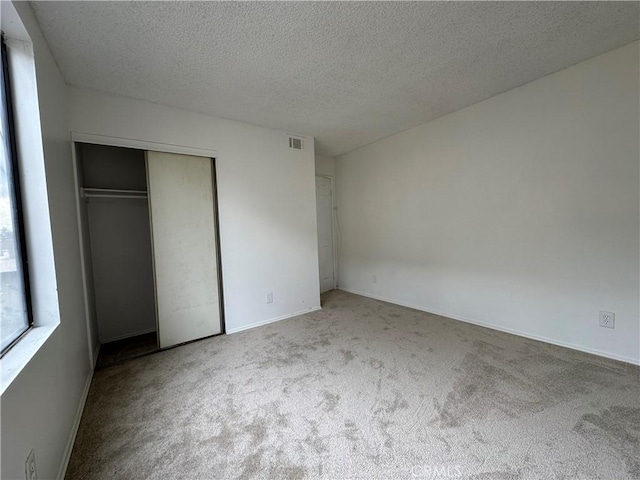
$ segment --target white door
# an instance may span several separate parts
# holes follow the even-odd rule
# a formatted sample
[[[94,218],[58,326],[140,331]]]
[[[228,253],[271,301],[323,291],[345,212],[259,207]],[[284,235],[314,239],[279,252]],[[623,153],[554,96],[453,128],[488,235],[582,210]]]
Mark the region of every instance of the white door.
[[[212,159],[201,157],[148,151],[147,156],[148,189],[153,247],[158,324],[159,344],[163,348],[215,334],[221,333],[216,236],[215,199],[213,190]]]
[[[333,210],[331,178],[316,176],[316,195],[318,244],[320,283],[320,292],[323,293],[335,288],[334,273],[334,260],[333,227],[332,214]]]

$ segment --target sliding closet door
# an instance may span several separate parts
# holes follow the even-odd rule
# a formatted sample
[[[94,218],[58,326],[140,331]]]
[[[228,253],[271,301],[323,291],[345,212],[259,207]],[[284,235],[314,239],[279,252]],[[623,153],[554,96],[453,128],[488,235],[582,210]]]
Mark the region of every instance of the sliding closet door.
[[[162,348],[216,334],[221,333],[216,236],[215,210],[213,184],[212,160],[208,158],[149,151],[147,155],[148,189],[156,285],[159,343]]]

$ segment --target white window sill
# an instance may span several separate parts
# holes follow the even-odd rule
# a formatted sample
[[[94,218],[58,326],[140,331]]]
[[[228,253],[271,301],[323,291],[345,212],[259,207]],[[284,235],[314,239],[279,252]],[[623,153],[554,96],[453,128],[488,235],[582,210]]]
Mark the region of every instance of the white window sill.
[[[36,354],[42,346],[58,327],[59,323],[56,324],[34,327],[10,349],[0,361],[0,395],[2,395],[13,381]]]

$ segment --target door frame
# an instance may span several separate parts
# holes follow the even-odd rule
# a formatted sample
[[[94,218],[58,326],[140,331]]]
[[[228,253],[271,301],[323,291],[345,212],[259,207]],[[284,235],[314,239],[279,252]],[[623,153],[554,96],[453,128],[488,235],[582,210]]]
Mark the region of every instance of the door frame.
[[[338,246],[339,248],[339,235],[337,221],[337,208],[335,190],[335,177],[332,175],[322,175],[316,174],[315,177],[319,177],[329,179],[331,183],[331,204],[332,210],[331,215],[332,237],[333,265],[334,274],[333,277],[333,289],[338,288],[338,279],[339,257]]]
[[[221,248],[219,226],[219,204],[217,182],[218,178],[216,166],[219,158],[216,150],[212,150],[173,144],[167,144],[127,138],[116,137],[72,131],[70,135],[72,164],[74,180],[75,197],[81,271],[85,319],[87,333],[89,364],[91,370],[95,369],[99,351],[95,346],[98,342],[97,333],[93,331],[90,320],[91,316],[89,309],[89,291],[86,273],[86,254],[83,243],[83,231],[84,223],[81,213],[80,179],[78,177],[78,169],[77,146],[82,143],[109,146],[129,148],[146,151],[152,150],[161,152],[183,154],[210,158],[213,163],[214,192],[215,198],[216,229],[218,252],[218,268],[222,334],[225,334],[225,310],[222,277]]]
[[[99,135],[73,131],[70,135],[72,143],[85,143],[110,146],[129,148],[147,151],[150,150],[169,153],[173,153],[213,158],[218,158],[217,151],[213,150],[187,146],[154,142],[134,139]]]

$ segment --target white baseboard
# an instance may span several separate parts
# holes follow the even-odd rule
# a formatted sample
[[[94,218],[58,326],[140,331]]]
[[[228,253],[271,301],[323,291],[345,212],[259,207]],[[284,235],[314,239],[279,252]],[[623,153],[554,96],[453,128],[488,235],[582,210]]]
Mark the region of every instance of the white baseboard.
[[[231,334],[250,329],[283,320],[315,311],[321,310],[321,306],[316,306],[310,308],[306,310],[300,311],[290,314],[262,321],[239,327],[226,330],[226,334]]]
[[[147,329],[139,331],[133,332],[118,336],[114,337],[104,338],[106,339],[99,339],[102,344],[133,337],[158,331],[155,327],[150,329]]]
[[[437,315],[499,331],[563,347],[568,348],[635,365],[640,365],[640,360],[590,348],[526,332],[482,321],[450,314],[423,307],[410,304],[381,296],[376,295],[347,288],[339,287],[339,290],[390,303]]]
[[[83,393],[81,397],[75,419],[67,443],[57,477],[58,480],[63,480],[66,474],[66,473],[79,427],[82,415],[88,395],[93,377],[93,368],[89,373]]]

